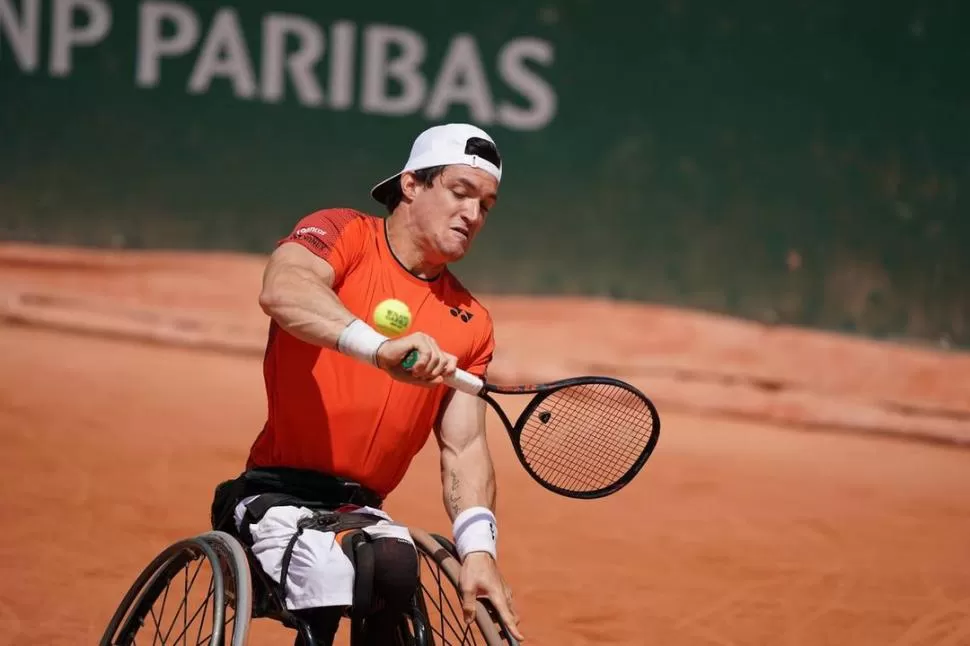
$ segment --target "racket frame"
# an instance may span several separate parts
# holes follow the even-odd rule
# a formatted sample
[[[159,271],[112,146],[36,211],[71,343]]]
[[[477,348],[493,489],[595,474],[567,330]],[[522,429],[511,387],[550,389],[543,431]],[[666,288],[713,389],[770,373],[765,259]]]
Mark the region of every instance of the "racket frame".
[[[496,412],[505,427],[519,461],[533,479],[546,489],[556,494],[575,499],[598,499],[615,493],[631,482],[651,456],[659,439],[660,429],[660,419],[658,411],[651,400],[640,390],[628,383],[614,378],[599,376],[579,376],[541,384],[506,386],[491,384],[486,381],[477,396],[485,400]],[[609,486],[587,492],[577,492],[553,485],[539,476],[527,461],[520,443],[521,434],[527,421],[542,402],[553,394],[566,388],[585,385],[605,385],[617,387],[638,397],[648,408],[653,424],[647,444],[635,461],[623,476]],[[492,394],[507,395],[519,395],[530,394],[534,395],[519,415],[514,425]]]

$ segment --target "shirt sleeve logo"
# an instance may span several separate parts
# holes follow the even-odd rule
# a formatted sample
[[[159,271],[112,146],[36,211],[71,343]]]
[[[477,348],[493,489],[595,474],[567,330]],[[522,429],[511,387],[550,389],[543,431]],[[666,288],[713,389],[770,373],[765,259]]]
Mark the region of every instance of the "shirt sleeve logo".
[[[326,235],[326,231],[316,226],[308,226],[296,230],[293,234],[292,239],[302,240],[317,249],[323,251],[328,250],[328,242],[323,239]]]
[[[326,231],[318,227],[312,226],[304,227],[297,230],[294,235],[297,237],[303,237],[309,235],[326,236]]]

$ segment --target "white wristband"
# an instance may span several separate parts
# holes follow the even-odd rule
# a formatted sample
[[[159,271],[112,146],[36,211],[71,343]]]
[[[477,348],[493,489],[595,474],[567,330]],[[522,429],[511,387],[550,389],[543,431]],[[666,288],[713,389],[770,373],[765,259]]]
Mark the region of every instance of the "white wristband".
[[[487,507],[472,507],[461,512],[456,518],[453,524],[453,533],[459,557],[463,561],[466,555],[473,552],[487,552],[497,559],[497,528],[494,514]]]
[[[376,357],[377,351],[381,344],[388,339],[373,329],[361,319],[355,319],[345,327],[337,341],[337,350],[344,354],[375,365],[377,364]]]

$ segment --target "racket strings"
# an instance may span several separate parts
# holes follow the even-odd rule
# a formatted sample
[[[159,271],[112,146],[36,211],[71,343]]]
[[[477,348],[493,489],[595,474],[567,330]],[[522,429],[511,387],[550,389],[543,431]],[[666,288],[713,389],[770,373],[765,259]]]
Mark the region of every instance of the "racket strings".
[[[633,468],[647,447],[654,432],[654,420],[650,408],[638,395],[618,385],[597,383],[567,386],[546,397],[525,421],[519,441],[525,460],[539,478],[556,487],[578,493],[597,491],[608,487],[620,480]]]

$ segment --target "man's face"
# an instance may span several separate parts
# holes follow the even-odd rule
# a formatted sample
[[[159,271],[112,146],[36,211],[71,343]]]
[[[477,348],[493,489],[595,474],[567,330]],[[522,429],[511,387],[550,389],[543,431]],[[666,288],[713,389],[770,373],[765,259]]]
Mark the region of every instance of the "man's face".
[[[431,261],[445,263],[457,261],[465,255],[473,240],[484,224],[488,212],[494,205],[497,199],[498,181],[484,170],[463,165],[453,165],[445,168],[429,188],[411,177],[405,178],[407,183],[413,182],[413,198],[411,202],[411,213],[418,230],[417,234]]]

